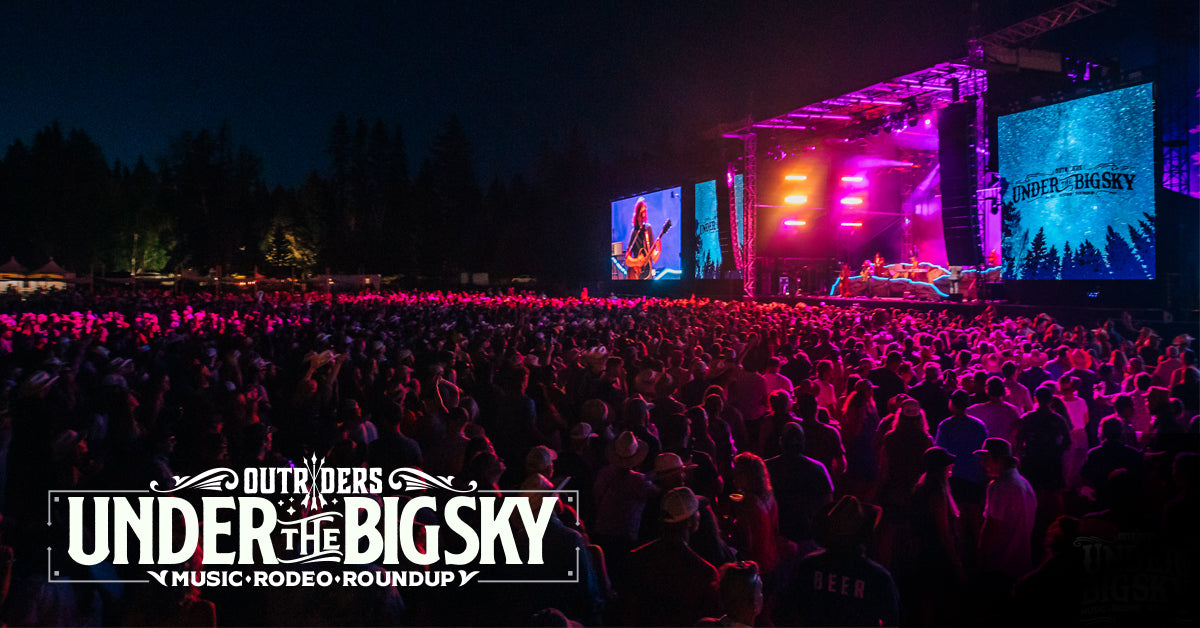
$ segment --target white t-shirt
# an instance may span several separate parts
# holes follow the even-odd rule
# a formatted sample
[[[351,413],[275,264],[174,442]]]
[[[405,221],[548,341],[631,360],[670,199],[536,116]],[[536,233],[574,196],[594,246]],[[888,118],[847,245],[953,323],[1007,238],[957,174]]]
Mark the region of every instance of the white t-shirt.
[[[1037,505],[1036,495],[1030,484],[1014,469],[1007,469],[988,485],[984,517],[999,523],[1006,534],[994,545],[985,549],[985,554],[982,558],[985,569],[999,571],[1018,579],[1032,569],[1031,548],[1031,538]]]
[[[1070,399],[1062,396],[1061,398],[1067,410],[1068,418],[1070,422],[1072,430],[1084,430],[1087,422],[1087,404],[1085,400],[1077,397]]]
[[[766,373],[763,375],[766,385],[768,399],[775,391],[783,390],[791,394],[793,388],[793,384],[789,378],[777,373]]]
[[[818,390],[817,399],[818,405],[827,409],[833,409],[837,407],[838,401],[835,389],[832,383],[819,380],[814,380]]]

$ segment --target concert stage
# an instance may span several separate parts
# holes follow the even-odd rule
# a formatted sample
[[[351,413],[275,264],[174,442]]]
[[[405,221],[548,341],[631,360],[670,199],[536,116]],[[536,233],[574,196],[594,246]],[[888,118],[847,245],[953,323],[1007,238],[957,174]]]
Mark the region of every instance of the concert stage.
[[[993,300],[1016,312],[1084,312],[1089,316],[1128,309],[1143,312],[1148,320],[1164,321],[1164,312],[1193,321],[1200,317],[1200,285],[1195,280],[1199,181],[1189,159],[1197,142],[1179,101],[1194,102],[1195,74],[1173,81],[1144,71],[1076,72],[1100,65],[1044,51],[1045,66],[1025,67],[1011,45],[1043,26],[1022,25],[1011,33],[975,40],[971,57],[942,63],[765,118],[743,120],[722,127],[722,136],[740,142],[719,173],[695,173],[693,179],[661,181],[658,189],[635,190],[611,203],[610,280],[594,293],[636,296],[784,299],[881,299],[914,307],[944,307],[955,301]],[[1054,25],[1080,17],[1055,13]]]
[[[878,276],[872,272],[837,279],[830,290],[830,296],[851,297],[895,297],[933,301],[940,300],[960,300],[964,298],[977,298],[980,290],[989,282],[1000,282],[1000,266],[980,270],[957,267],[946,267],[935,264],[920,263],[915,265],[895,264],[882,267]]]

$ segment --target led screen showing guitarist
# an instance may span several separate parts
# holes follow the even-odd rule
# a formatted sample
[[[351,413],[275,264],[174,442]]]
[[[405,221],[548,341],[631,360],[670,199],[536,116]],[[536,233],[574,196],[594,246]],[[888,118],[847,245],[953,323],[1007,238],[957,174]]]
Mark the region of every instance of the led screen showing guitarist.
[[[633,221],[633,230],[626,250],[625,261],[628,279],[652,279],[654,275],[653,265],[659,260],[662,249],[662,238],[669,230],[671,226],[670,220],[667,221],[658,237],[654,237],[653,230],[647,221],[647,205],[644,198],[639,198],[635,206]]]
[[[677,229],[672,230],[672,224],[679,227],[683,203],[681,186],[647,192],[613,201],[611,205],[610,275],[613,280],[679,280],[682,275],[682,240]]]

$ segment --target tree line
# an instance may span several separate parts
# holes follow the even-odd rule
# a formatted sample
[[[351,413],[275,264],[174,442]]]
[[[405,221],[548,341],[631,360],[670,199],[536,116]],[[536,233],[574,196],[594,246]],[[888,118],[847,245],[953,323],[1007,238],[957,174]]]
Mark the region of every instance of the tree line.
[[[1057,243],[1048,243],[1044,228],[1040,227],[1031,237],[1028,229],[1021,226],[1021,215],[1018,209],[1006,202],[1004,209],[1002,228],[1004,255],[1004,276],[1013,279],[1064,280],[1127,279],[1143,279],[1155,277],[1156,249],[1155,217],[1144,211],[1136,225],[1125,225],[1125,235],[1111,225],[1107,225],[1102,248],[1087,239],[1073,247],[1068,240],[1059,251]]]
[[[230,124],[178,134],[152,163],[141,157],[133,164],[106,161],[102,148],[82,129],[65,130],[56,122],[36,132],[31,141],[13,140],[0,163],[0,207],[10,222],[0,233],[0,257],[14,256],[26,265],[37,266],[51,258],[75,273],[212,272],[260,272],[282,276],[325,271],[449,279],[468,271],[504,276],[531,274],[551,281],[572,282],[605,276],[608,202],[620,191],[672,176],[661,164],[684,168],[671,154],[627,153],[602,166],[578,131],[544,141],[531,173],[479,183],[470,141],[460,121],[452,117],[441,128],[427,157],[411,169],[401,126],[342,115],[332,122],[326,147],[327,169],[310,173],[298,187],[270,186],[262,179],[262,158],[235,140]],[[675,152],[697,158],[697,151],[681,149]]]

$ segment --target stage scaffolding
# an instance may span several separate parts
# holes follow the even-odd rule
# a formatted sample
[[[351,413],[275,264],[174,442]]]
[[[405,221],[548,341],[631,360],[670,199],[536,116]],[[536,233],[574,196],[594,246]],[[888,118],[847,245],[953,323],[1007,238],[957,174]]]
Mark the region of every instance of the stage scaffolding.
[[[756,296],[756,268],[755,235],[758,205],[756,171],[757,135],[760,130],[796,133],[798,138],[816,138],[857,133],[864,137],[892,116],[925,113],[957,101],[972,100],[976,108],[975,145],[982,158],[977,160],[977,190],[987,189],[992,174],[986,171],[988,145],[985,103],[987,77],[978,54],[969,59],[942,63],[843,95],[807,105],[782,115],[759,121],[748,120],[744,126],[723,135],[727,138],[741,140],[743,144],[741,171],[743,175],[743,222],[745,226],[745,241],[738,242],[735,216],[731,216],[735,263],[741,272],[746,296]]]

